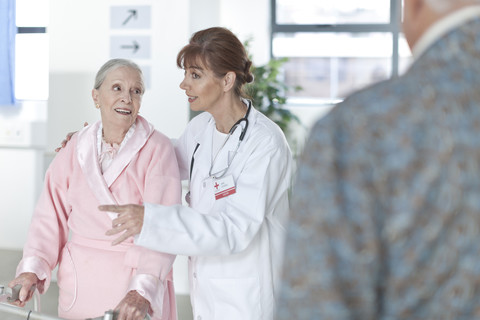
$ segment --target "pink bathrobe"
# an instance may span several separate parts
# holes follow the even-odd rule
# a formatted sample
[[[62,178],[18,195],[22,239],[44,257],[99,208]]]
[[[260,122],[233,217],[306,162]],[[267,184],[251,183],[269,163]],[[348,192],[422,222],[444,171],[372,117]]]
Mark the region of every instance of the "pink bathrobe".
[[[57,155],[46,173],[44,190],[35,209],[22,259],[17,269],[17,275],[23,272],[33,272],[44,282],[46,291],[50,283],[52,271],[58,263],[59,317],[70,319],[82,319],[102,316],[108,309],[114,309],[129,290],[136,290],[149,301],[154,312],[153,319],[176,319],[175,295],[172,279],[172,265],[176,256],[156,252],[134,245],[132,238],[117,246],[110,246],[114,237],[104,235],[112,227],[112,220],[117,215],[99,211],[98,206],[102,204],[122,204],[150,202],[167,205],[181,204],[181,187],[174,149],[169,139],[157,131],[144,119],[138,116],[134,133],[115,157],[109,168],[101,175],[97,152],[97,132],[100,122],[85,128],[73,136],[71,141]]]

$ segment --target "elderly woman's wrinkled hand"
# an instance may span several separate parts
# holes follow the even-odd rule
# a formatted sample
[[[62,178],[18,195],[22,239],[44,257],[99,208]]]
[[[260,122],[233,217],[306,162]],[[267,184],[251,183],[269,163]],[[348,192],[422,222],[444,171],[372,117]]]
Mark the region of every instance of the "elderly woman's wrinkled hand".
[[[127,293],[127,294],[118,305],[115,310],[118,312],[117,320],[143,320],[150,309],[150,305],[149,301],[142,296],[136,291],[132,290]]]
[[[27,273],[22,273],[8,284],[11,289],[17,285],[22,285],[19,295],[18,300],[12,301],[12,304],[20,307],[24,307],[25,305],[32,297],[36,288],[43,292],[43,281],[40,281],[35,273],[25,272]]]
[[[122,242],[128,238],[135,235],[140,234],[143,226],[144,216],[144,206],[138,205],[128,204],[130,205],[105,205],[99,206],[99,210],[111,212],[118,213],[118,217],[112,221],[112,229],[109,230],[104,234],[109,235],[115,235],[124,232],[119,237],[112,242],[112,245],[116,245]]]

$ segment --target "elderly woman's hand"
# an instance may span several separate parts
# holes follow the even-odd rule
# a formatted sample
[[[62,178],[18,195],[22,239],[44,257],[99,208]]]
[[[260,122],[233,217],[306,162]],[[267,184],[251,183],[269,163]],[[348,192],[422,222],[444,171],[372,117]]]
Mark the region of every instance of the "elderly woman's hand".
[[[99,206],[99,210],[103,211],[114,212],[119,214],[117,218],[112,221],[112,228],[106,232],[106,235],[114,235],[119,233],[124,232],[123,234],[112,242],[112,245],[116,245],[122,242],[128,238],[136,235],[140,233],[142,229],[143,225],[144,217],[144,206],[131,204],[129,205],[105,205]]]
[[[115,310],[118,312],[117,320],[143,320],[150,308],[150,304],[148,300],[143,297],[136,291],[132,290],[127,293],[127,294],[118,305]]]
[[[8,285],[11,289],[17,285],[21,285],[22,287],[19,293],[19,299],[11,302],[13,304],[20,307],[24,307],[25,305],[32,297],[36,288],[43,292],[43,283],[45,282],[39,280],[36,274],[28,272],[24,273],[21,273],[18,277],[11,281]]]

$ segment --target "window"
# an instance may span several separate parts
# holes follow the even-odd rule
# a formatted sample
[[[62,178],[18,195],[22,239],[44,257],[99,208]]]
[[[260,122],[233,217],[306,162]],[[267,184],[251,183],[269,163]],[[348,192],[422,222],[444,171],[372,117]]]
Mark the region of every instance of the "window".
[[[291,86],[300,85],[303,90],[289,93],[289,101],[295,103],[305,103],[312,100],[316,104],[323,103],[328,104],[338,102],[354,91],[374,83],[402,73],[409,65],[410,51],[404,38],[400,32],[401,0],[365,0],[361,1],[351,0],[272,0],[272,57],[288,57],[289,61],[285,64],[284,75],[286,83]]]
[[[15,9],[15,0],[4,0],[0,2],[0,105],[10,105],[15,103],[14,91],[14,84],[13,84],[15,75],[14,72],[14,48],[16,28],[14,19]]]
[[[17,29],[15,55],[15,96],[17,100],[47,100],[49,91],[49,58],[48,54],[49,40],[46,31],[49,18],[48,12],[49,12],[48,0],[16,0],[16,21]]]

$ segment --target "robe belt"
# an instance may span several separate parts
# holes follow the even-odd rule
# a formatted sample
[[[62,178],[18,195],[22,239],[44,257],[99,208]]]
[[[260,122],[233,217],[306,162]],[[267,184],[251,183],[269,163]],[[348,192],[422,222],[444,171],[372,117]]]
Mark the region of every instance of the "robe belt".
[[[72,234],[70,240],[71,243],[96,249],[106,250],[109,251],[124,252],[133,247],[133,243],[126,243],[128,244],[122,243],[114,246],[110,243],[115,239],[107,240],[100,240],[88,238],[81,236],[77,234]]]
[[[69,242],[75,244],[92,248],[97,249],[110,251],[121,252],[125,252],[124,265],[133,268],[138,268],[138,263],[140,259],[141,252],[145,250],[140,250],[132,243],[123,243],[113,246],[111,245],[111,241],[99,240],[88,238],[83,237],[77,234],[72,234]],[[173,281],[172,271],[167,275],[166,280]]]
[[[135,250],[133,243],[123,243],[113,246],[112,247],[111,241],[99,240],[88,238],[83,237],[77,234],[72,234],[72,235],[69,241],[74,244],[83,246],[99,250],[102,250],[118,252],[125,252],[124,261],[124,265],[133,268],[137,268],[140,255],[139,250]]]

